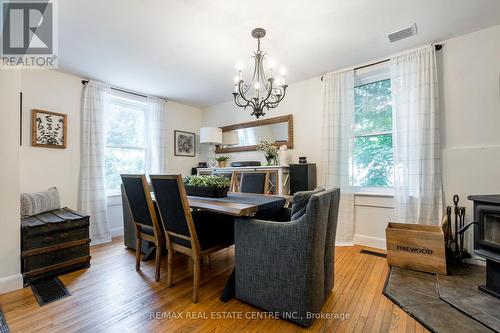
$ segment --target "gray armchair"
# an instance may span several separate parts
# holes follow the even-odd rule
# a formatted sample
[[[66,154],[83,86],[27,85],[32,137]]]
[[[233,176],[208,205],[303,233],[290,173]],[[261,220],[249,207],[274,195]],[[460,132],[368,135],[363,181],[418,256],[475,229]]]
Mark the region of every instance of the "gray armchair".
[[[304,326],[310,326],[313,320],[307,313],[319,313],[333,287],[334,245],[340,194],[340,189],[333,189],[312,195],[308,203],[304,215],[288,222],[277,222],[252,219],[237,219],[235,223],[235,270],[236,298],[267,311],[279,313],[281,317]]]

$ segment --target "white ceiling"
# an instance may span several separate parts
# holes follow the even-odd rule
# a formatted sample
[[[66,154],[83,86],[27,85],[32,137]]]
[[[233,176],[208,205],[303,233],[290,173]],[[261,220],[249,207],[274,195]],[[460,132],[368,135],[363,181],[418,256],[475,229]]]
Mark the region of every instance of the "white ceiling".
[[[268,34],[262,41],[262,48],[288,71],[288,83],[300,81],[328,71],[377,59],[402,50],[500,24],[500,0],[258,0],[246,1],[230,0],[59,0],[59,69],[85,77],[103,81],[124,88],[164,97],[183,103],[203,107],[232,99],[232,80],[235,74],[235,63],[244,59],[248,73],[251,63],[250,57],[257,46],[249,31],[256,27],[264,27]],[[418,35],[391,45],[386,41],[385,34],[413,24],[417,23]]]

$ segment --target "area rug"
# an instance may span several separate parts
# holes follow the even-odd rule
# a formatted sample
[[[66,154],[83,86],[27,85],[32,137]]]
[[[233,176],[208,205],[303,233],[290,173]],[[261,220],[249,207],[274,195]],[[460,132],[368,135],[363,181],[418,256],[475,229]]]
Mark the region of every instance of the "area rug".
[[[455,333],[496,332],[482,324],[440,299],[438,287],[437,275],[408,270],[396,267],[392,267],[388,276],[384,290],[384,295],[389,298],[406,312],[413,317],[429,330],[438,333]]]
[[[0,333],[8,333],[10,332],[5,319],[3,312],[0,309]]]

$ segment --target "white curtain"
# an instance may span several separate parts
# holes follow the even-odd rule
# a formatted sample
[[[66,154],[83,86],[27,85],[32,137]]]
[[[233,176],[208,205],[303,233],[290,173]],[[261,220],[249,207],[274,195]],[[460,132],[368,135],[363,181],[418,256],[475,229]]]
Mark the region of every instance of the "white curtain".
[[[83,90],[81,112],[81,150],[80,171],[79,196],[78,209],[83,212],[90,215],[90,235],[93,245],[111,241],[106,213],[106,196],[104,176],[104,162],[105,130],[104,117],[110,94],[109,87],[90,81],[84,86]]]
[[[394,187],[395,193],[395,217],[399,222],[437,225],[441,222],[442,212],[442,190],[440,152],[440,142],[436,56],[433,45],[392,58],[390,63],[391,74],[393,120],[393,136],[395,179]]]
[[[328,74],[323,77],[323,159],[322,167],[323,181],[326,188],[341,188],[341,194],[339,215],[336,238],[336,245],[352,245],[354,229],[354,194],[350,184],[350,180],[351,160],[350,155],[353,136],[354,114],[354,74],[353,70]]]
[[[166,124],[167,120],[166,107],[167,100],[154,97],[148,97],[147,102],[148,106],[146,116],[147,125],[146,128],[148,129],[147,142],[146,171],[147,175],[154,174],[163,174],[167,172],[166,164],[167,162],[167,148],[166,144],[167,140],[167,133]]]

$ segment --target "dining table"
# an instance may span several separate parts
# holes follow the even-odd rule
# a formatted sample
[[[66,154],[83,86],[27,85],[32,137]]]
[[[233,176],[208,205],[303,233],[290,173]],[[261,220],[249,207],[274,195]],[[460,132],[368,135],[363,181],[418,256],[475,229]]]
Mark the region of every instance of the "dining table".
[[[241,218],[250,217],[262,219],[270,219],[278,213],[282,208],[290,203],[292,197],[286,195],[276,196],[278,195],[255,194],[229,192],[226,197],[216,198],[193,196],[188,196],[189,206],[194,210],[205,210]],[[223,302],[227,302],[235,296],[235,270],[234,268],[221,294],[220,299]]]

